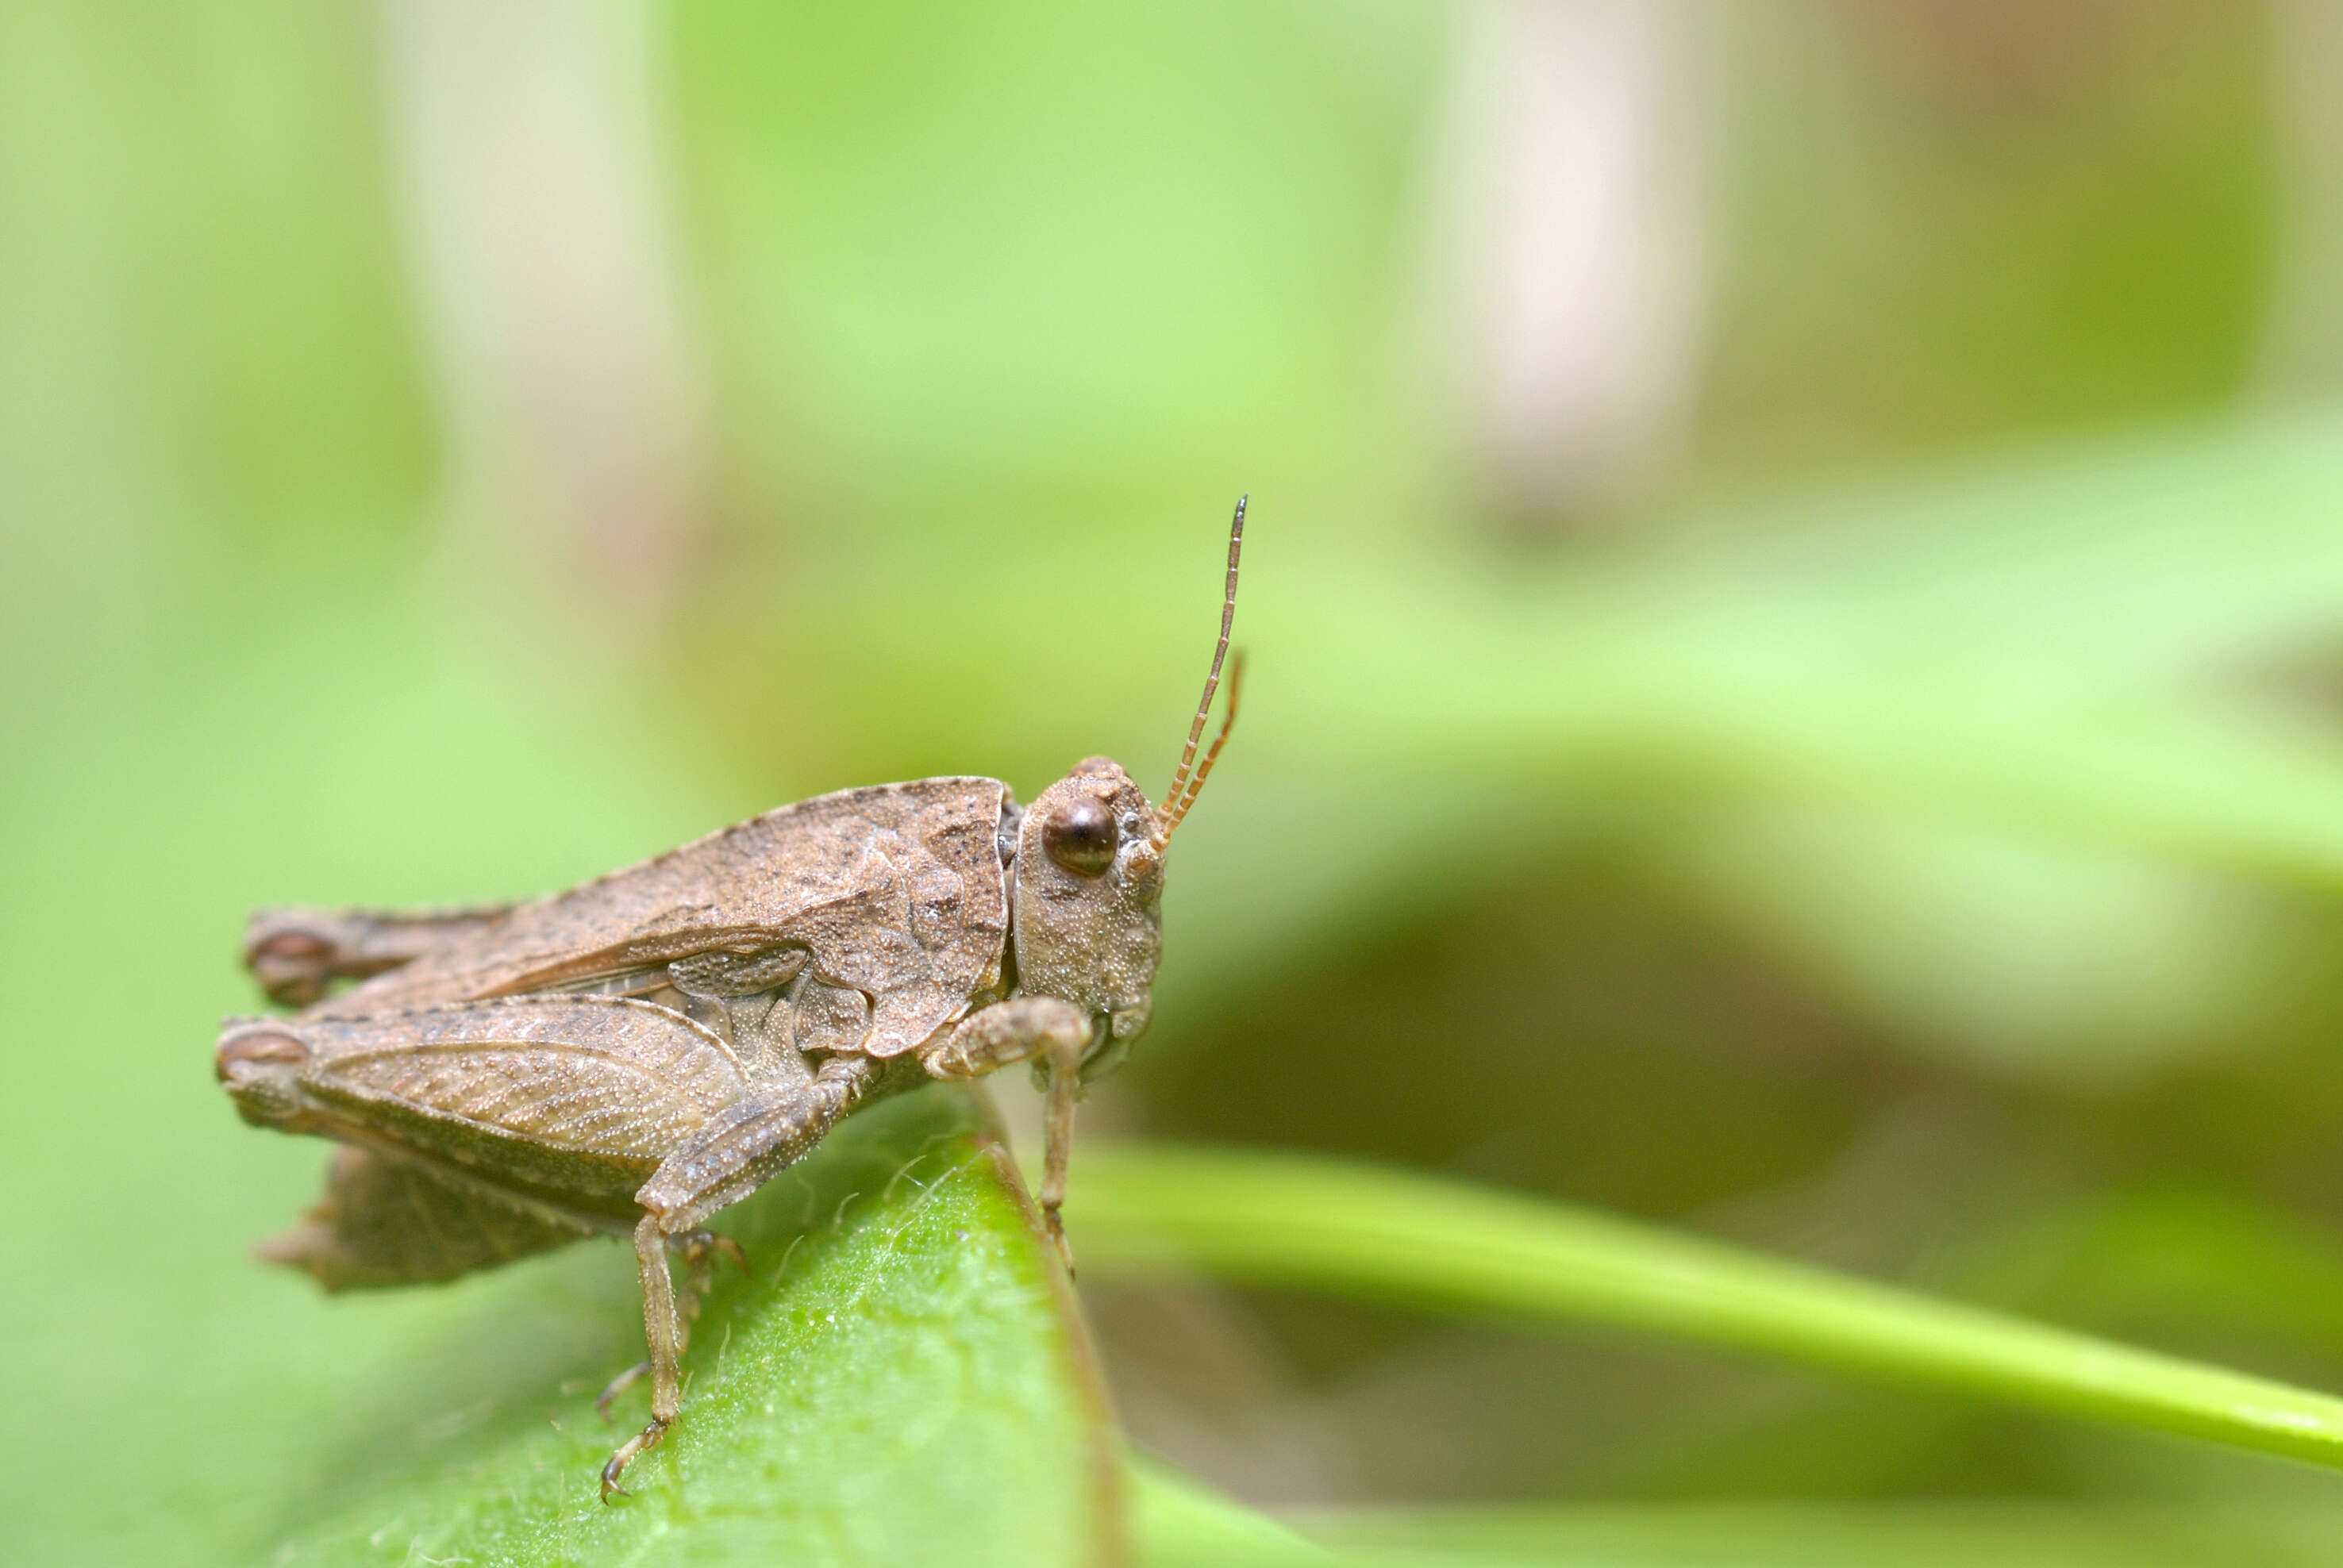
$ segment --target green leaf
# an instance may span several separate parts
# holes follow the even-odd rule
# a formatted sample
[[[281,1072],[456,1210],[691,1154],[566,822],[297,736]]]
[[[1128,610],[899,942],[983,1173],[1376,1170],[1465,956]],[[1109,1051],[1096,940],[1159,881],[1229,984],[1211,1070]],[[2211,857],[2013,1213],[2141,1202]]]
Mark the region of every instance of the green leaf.
[[[1553,1319],[1604,1322],[1870,1376],[1887,1378],[2343,1468],[2343,1399],[1584,1211],[1413,1174],[1290,1155],[1127,1146],[1091,1153],[1079,1174],[1072,1213],[1091,1268],[1121,1274],[1183,1260],[1233,1279]]]
[[[810,1160],[729,1217],[753,1263],[748,1283],[720,1285],[701,1317],[688,1357],[685,1417],[628,1475],[632,1498],[607,1506],[598,1499],[597,1471],[614,1442],[644,1417],[640,1392],[620,1400],[616,1428],[593,1418],[594,1389],[639,1352],[630,1268],[601,1251],[592,1271],[546,1270],[531,1292],[498,1297],[388,1388],[353,1387],[347,1467],[328,1461],[287,1522],[261,1543],[270,1563],[669,1563],[939,1562],[1031,1564],[1097,1561],[1119,1549],[1121,1482],[1103,1398],[1061,1276],[1045,1259],[1028,1201],[974,1097],[929,1089],[858,1115]]]

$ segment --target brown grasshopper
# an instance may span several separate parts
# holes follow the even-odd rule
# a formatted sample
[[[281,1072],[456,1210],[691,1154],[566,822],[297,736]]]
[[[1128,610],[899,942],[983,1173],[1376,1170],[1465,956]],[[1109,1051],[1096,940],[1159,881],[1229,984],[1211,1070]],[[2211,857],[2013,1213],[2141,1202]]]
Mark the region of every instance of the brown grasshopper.
[[[558,895],[508,906],[407,913],[263,910],[248,927],[244,958],[271,1000],[302,1009],[288,1018],[229,1020],[216,1048],[217,1074],[246,1121],[340,1141],[322,1201],[259,1254],[312,1272],[328,1291],[446,1280],[599,1233],[630,1233],[638,1255],[649,1358],[615,1381],[599,1404],[647,1371],[653,1387],[651,1422],[615,1452],[601,1473],[606,1502],[632,1458],[661,1439],[680,1411],[679,1357],[716,1250],[739,1251],[703,1224],[807,1153],[856,1106],[929,1080],[970,1080],[1025,1060],[1046,1077],[1046,1155],[1040,1205],[1057,1244],[1077,1088],[1114,1067],[1151,1018],[1166,847],[1218,758],[1237,714],[1242,654],[1219,734],[1198,759],[1232,627],[1245,503],[1240,499],[1231,530],[1220,638],[1180,763],[1161,806],[1152,806],[1115,761],[1091,758],[1021,810],[1001,780],[955,776],[842,791],[783,807]],[[679,1307],[669,1251],[686,1261],[689,1288]]]

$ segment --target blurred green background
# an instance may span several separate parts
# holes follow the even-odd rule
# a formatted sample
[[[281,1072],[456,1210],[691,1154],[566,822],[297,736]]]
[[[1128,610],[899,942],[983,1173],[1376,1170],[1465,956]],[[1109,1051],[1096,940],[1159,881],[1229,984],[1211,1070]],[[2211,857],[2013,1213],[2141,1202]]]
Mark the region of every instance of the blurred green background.
[[[997,773],[1026,798],[1091,751],[1167,779],[1209,648],[1227,507],[1254,498],[1239,637],[1253,656],[1245,723],[1180,842],[1153,1034],[1085,1110],[1086,1134],[1282,1145],[1468,1176],[2322,1387],[2343,1383],[2343,26],[2321,5],[1948,0],[1704,7],[1592,0],[964,8],[539,0],[77,5],[15,0],[0,13],[0,941],[13,1010],[0,1056],[0,1151],[25,1229],[5,1274],[9,1529],[25,1561],[210,1562],[262,1553],[321,1464],[379,1439],[353,1388],[390,1385],[499,1281],[328,1306],[242,1251],[311,1198],[320,1151],[241,1129],[210,1081],[216,1020],[256,1006],[234,955],[250,906],[463,901],[547,890],[813,791],[940,772]],[[1692,1532],[1728,1505],[1988,1503],[2049,1562],[2077,1550],[2025,1507],[2291,1509],[2343,1536],[2331,1476],[1603,1336],[1550,1337],[1199,1281],[1083,1287],[1124,1428],[1141,1446],[1261,1507],[1549,1503]]]

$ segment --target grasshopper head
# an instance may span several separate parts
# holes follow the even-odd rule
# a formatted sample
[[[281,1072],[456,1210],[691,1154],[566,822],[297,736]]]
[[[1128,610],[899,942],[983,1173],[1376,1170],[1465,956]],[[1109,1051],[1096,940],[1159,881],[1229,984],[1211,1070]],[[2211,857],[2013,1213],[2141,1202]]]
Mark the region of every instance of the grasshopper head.
[[[1020,990],[1073,1001],[1098,1020],[1085,1063],[1085,1078],[1101,1069],[1145,1028],[1151,1010],[1151,987],[1160,957],[1164,841],[1155,831],[1156,811],[1118,763],[1094,757],[1042,792],[1023,817],[1015,864],[1013,929]]]
[[[1161,956],[1161,900],[1169,839],[1201,790],[1233,725],[1242,685],[1242,655],[1231,669],[1230,699],[1220,731],[1200,762],[1197,752],[1229,650],[1246,503],[1241,497],[1232,526],[1226,588],[1219,642],[1178,769],[1161,806],[1152,805],[1119,764],[1103,757],[1086,760],[1037,798],[1021,823],[1014,873],[1012,926],[1021,992],[1061,998],[1085,1009],[1095,1021],[1081,1075],[1087,1082],[1112,1070],[1151,1017],[1151,985]]]

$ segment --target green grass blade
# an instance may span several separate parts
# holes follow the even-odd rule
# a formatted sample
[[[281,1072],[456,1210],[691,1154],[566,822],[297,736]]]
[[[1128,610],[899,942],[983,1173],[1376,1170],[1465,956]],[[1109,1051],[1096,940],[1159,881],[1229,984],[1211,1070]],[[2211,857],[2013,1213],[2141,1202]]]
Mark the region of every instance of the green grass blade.
[[[1232,1279],[1551,1319],[1601,1322],[1790,1360],[1818,1367],[1915,1383],[2343,1468],[2343,1400],[1621,1220],[1424,1176],[1279,1154],[1128,1146],[1092,1153],[1079,1174],[1073,1215],[1086,1265],[1103,1276],[1183,1261]]]
[[[2308,1568],[2331,1563],[2343,1514],[2329,1507],[2288,1504],[2216,1507],[1967,1500],[1892,1503],[1787,1503],[1597,1505],[1537,1509],[1443,1510],[1337,1515],[1303,1523],[1310,1538],[1340,1551],[1334,1561],[1359,1568],[1525,1568],[1531,1564],[1600,1564],[1604,1568]]]
[[[2217,1504],[1994,1499],[1908,1502],[1770,1501],[1313,1511],[1275,1519],[1231,1502],[1205,1484],[1142,1454],[1132,1454],[1130,1471],[1139,1560],[1147,1568],[1522,1568],[1529,1564],[1581,1563],[1614,1568],[1867,1568],[1890,1562],[1901,1568],[1963,1568],[1986,1562],[2010,1568],[2295,1568],[2331,1563],[2343,1522],[2343,1508],[2299,1500]]]
[[[1279,1522],[1227,1499],[1208,1485],[1145,1455],[1133,1452],[1128,1462],[1133,1533],[1141,1562],[1151,1568],[1180,1568],[1189,1564],[1234,1563],[1307,1568],[1312,1564],[1329,1565],[1338,1561],[1332,1551],[1299,1535]]]

